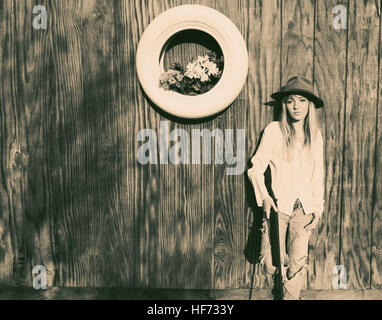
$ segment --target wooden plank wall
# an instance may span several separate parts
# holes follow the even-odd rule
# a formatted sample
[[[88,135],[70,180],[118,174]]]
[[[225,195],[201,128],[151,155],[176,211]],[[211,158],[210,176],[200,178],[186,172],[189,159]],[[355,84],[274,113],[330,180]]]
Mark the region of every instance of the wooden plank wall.
[[[253,191],[246,175],[230,176],[226,174],[227,165],[168,164],[140,165],[135,157],[142,142],[137,140],[138,132],[148,127],[159,135],[167,124],[168,130],[183,129],[191,136],[192,129],[246,129],[246,160],[254,154],[262,130],[274,117],[273,107],[266,105],[272,93],[291,76],[301,74],[313,80],[316,90],[326,103],[326,108],[317,111],[325,146],[325,211],[323,219],[313,233],[310,245],[307,288],[331,290],[334,277],[333,266],[344,265],[348,273],[348,289],[379,289],[382,285],[380,274],[382,225],[381,180],[381,5],[380,1],[341,1],[348,9],[348,28],[340,31],[333,28],[333,7],[338,4],[335,0],[181,0],[111,1],[103,0],[31,1],[3,0],[0,12],[0,108],[1,112],[0,237],[0,285],[31,285],[31,271],[34,265],[44,265],[48,270],[48,286],[216,289],[241,288],[267,288],[269,284],[261,268],[249,258],[258,246],[259,209],[254,206]],[[140,37],[147,26],[157,15],[172,7],[186,3],[207,5],[227,15],[237,26],[246,40],[250,60],[248,79],[239,97],[229,109],[208,121],[196,122],[179,121],[168,116],[149,103],[142,91],[135,70],[135,54]],[[45,5],[48,11],[48,30],[32,29],[33,7],[38,4]],[[200,45],[184,44],[173,48],[168,53],[169,60],[204,52]]]
[[[322,222],[318,227],[317,231],[312,234],[310,244],[309,267],[309,283],[311,288],[332,289],[333,267],[340,264],[339,258],[340,244],[341,205],[342,185],[341,179],[342,175],[344,122],[345,103],[347,44],[347,30],[335,30],[332,26],[333,17],[332,8],[337,5],[337,1],[317,1],[316,6],[316,19],[314,51],[314,79],[315,87],[320,96],[324,97],[327,107],[323,112],[317,112],[318,120],[321,124],[325,153],[326,180],[325,187],[325,214]]]

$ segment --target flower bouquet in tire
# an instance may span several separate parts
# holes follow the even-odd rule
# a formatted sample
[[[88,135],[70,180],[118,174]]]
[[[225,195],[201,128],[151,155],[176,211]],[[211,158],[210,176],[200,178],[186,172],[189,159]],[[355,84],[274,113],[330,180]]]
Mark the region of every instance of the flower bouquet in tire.
[[[160,87],[166,90],[171,90],[184,95],[197,95],[205,93],[212,89],[220,79],[224,68],[224,60],[223,56],[209,50],[205,56],[198,56],[198,58],[189,63],[184,67],[177,63],[172,64],[167,72],[163,72],[160,77]]]

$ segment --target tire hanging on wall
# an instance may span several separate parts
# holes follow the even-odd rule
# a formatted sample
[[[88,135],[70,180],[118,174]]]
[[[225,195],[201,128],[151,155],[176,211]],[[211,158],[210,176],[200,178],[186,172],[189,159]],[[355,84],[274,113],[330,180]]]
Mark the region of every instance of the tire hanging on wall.
[[[198,5],[182,5],[168,10],[156,17],[143,33],[138,46],[136,57],[136,67],[139,80],[143,89],[150,100],[163,110],[173,115],[184,118],[204,118],[218,113],[231,105],[240,93],[245,83],[248,72],[248,54],[245,42],[240,32],[234,23],[223,14],[209,7]],[[224,69],[220,80],[209,92],[196,96],[188,96],[172,91],[167,91],[159,87],[159,76],[163,71],[164,47],[170,38],[179,32],[193,29],[202,31],[213,37],[220,46],[224,57]]]

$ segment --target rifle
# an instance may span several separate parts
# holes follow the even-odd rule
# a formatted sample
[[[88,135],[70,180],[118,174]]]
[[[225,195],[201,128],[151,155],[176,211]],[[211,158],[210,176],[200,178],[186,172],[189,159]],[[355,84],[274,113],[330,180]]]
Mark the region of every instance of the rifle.
[[[283,300],[283,283],[282,266],[280,245],[279,228],[279,220],[278,215],[271,206],[270,218],[271,240],[272,259],[272,263],[276,268],[275,278],[274,283],[274,292],[275,300]],[[272,191],[270,195],[272,198],[277,208],[277,200]]]

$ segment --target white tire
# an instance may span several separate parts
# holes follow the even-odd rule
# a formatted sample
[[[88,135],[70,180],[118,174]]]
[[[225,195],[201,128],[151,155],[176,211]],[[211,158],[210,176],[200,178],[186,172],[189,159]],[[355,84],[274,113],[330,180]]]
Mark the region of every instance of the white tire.
[[[139,43],[136,56],[136,65],[138,77],[142,87],[149,99],[159,107],[169,113],[182,118],[202,118],[216,114],[231,105],[240,93],[245,83],[248,72],[248,54],[245,42],[240,32],[233,22],[223,14],[209,7],[198,5],[182,5],[164,12],[154,19],[144,32]],[[200,30],[207,33],[215,39],[220,46],[224,57],[224,69],[220,80],[211,90],[203,94],[195,96],[183,95],[173,91],[167,91],[159,87],[160,74],[164,72],[162,51],[167,41],[178,32],[192,29]]]

